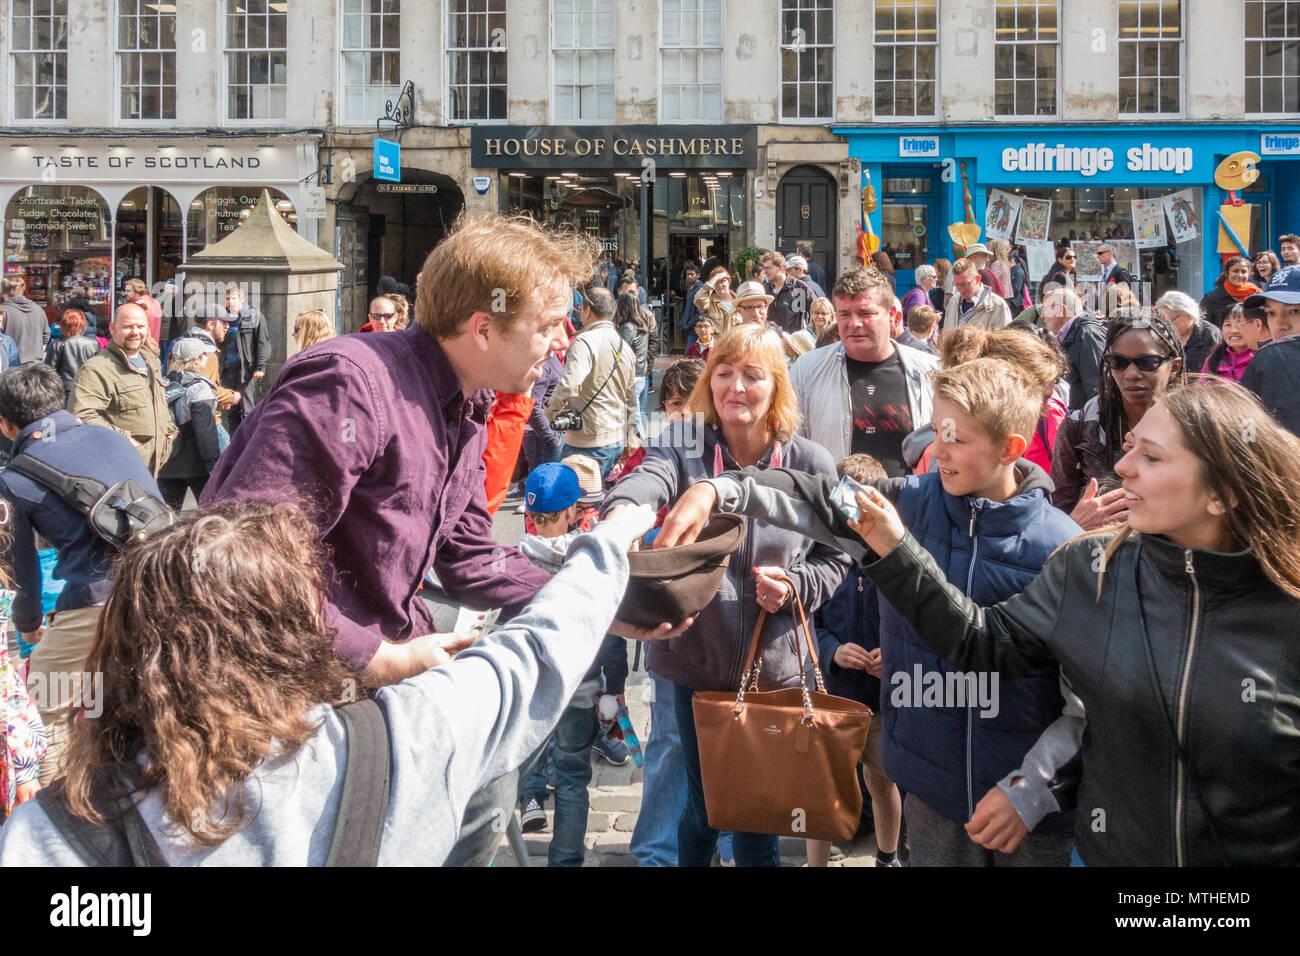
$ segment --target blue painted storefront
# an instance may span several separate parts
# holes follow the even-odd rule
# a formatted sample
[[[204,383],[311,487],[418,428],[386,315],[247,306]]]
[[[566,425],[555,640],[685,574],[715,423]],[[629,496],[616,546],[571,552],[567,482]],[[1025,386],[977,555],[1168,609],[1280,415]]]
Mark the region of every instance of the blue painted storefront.
[[[846,138],[850,152],[870,175],[881,204],[871,216],[872,228],[880,236],[885,178],[901,176],[931,177],[928,259],[953,256],[946,225],[966,219],[962,177],[963,163],[976,222],[983,225],[988,188],[1033,188],[1144,187],[1163,190],[1200,189],[1204,227],[1200,238],[1203,285],[1208,288],[1218,274],[1216,210],[1228,197],[1214,182],[1214,170],[1225,157],[1243,150],[1261,155],[1260,169],[1268,190],[1241,194],[1249,202],[1263,206],[1264,239],[1275,252],[1277,235],[1300,230],[1300,126],[1227,125],[1152,125],[1052,126],[1006,125],[997,127],[835,127],[834,132]],[[899,270],[900,289],[911,284],[911,275]]]

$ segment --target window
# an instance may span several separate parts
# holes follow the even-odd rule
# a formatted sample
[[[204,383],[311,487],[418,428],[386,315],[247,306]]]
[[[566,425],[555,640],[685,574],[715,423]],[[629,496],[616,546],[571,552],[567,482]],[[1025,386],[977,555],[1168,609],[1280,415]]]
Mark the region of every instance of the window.
[[[996,0],[995,71],[995,113],[1000,116],[1051,116],[1057,113],[1058,38],[1058,13],[1056,0]]]
[[[1120,0],[1119,5],[1119,114],[1178,114],[1181,110],[1182,0]]]
[[[722,90],[722,0],[662,0],[660,121],[665,122],[720,122],[723,117]]]
[[[788,119],[833,119],[833,71],[834,23],[833,0],[783,0],[780,44],[782,49],[782,117]]]
[[[936,0],[877,0],[875,7],[875,115],[880,116],[917,117],[934,116],[936,112],[936,67],[937,33]]]
[[[176,118],[176,99],[175,4],[150,3],[146,0],[119,0],[117,51],[119,71],[119,115],[122,120],[172,120]]]
[[[67,0],[13,0],[10,24],[12,114],[14,121],[41,121],[66,120]]]
[[[553,9],[552,46],[554,53],[554,121],[561,123],[584,122],[613,122],[615,117],[614,90],[614,19],[613,0],[555,0]]]
[[[1246,113],[1254,114],[1300,113],[1300,0],[1245,0],[1246,16],[1245,45]]]
[[[506,24],[506,0],[450,0],[448,7],[448,80],[450,99],[450,121],[485,120],[504,120],[507,116],[506,81],[507,75]]]
[[[283,120],[286,115],[286,37],[287,3],[264,0],[234,0],[228,3],[226,20],[227,114],[230,120]]]
[[[399,0],[342,0],[342,123],[346,125],[373,125],[378,118],[384,115],[386,101],[396,99],[400,85]]]

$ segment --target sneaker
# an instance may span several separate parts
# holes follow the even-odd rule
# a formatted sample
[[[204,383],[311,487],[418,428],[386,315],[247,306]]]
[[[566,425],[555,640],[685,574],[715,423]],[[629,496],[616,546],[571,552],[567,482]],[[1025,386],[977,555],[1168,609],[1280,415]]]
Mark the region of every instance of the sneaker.
[[[626,744],[620,739],[601,734],[593,745],[593,753],[612,765],[617,766],[623,766],[629,761],[630,757]]]
[[[735,860],[730,840],[723,841],[719,839],[718,848],[718,853],[719,865],[722,867],[735,867]]]
[[[528,797],[521,806],[521,828],[523,833],[544,832],[547,828],[547,818],[541,801],[534,797]]]
[[[832,844],[830,852],[828,856],[828,862],[833,864],[836,863],[841,863],[846,859],[846,855],[844,851],[836,845]]]
[[[877,858],[875,862],[875,866],[885,868],[894,867],[901,868],[902,864],[896,854],[890,862],[882,862],[880,858]]]

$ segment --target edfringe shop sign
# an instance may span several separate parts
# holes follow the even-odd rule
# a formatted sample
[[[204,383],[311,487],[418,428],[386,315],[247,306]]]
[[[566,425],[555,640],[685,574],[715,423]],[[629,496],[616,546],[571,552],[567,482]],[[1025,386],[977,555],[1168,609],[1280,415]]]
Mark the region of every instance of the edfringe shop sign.
[[[757,161],[757,127],[721,124],[698,126],[533,126],[491,126],[471,128],[471,165],[477,168],[600,169],[640,168],[643,159],[651,158],[659,168],[753,168]]]
[[[62,149],[54,142],[37,141],[0,150],[0,181],[31,183],[47,182],[88,184],[113,182],[188,183],[201,184],[263,182],[297,182],[299,178],[295,143],[282,143],[258,148],[255,144],[214,145],[210,150],[205,143],[111,145],[98,142],[84,142]]]

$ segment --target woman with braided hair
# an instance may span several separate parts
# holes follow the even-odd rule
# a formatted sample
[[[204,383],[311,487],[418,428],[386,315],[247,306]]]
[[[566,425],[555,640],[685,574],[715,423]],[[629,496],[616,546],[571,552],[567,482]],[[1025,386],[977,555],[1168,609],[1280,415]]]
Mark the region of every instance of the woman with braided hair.
[[[1128,507],[1113,466],[1124,455],[1127,436],[1157,399],[1172,386],[1183,382],[1185,377],[1183,345],[1176,328],[1153,308],[1119,309],[1109,323],[1102,358],[1108,373],[1101,375],[1099,393],[1062,423],[1056,437],[1051,476],[1054,485],[1053,504],[1069,513],[1087,531],[1127,519]]]

